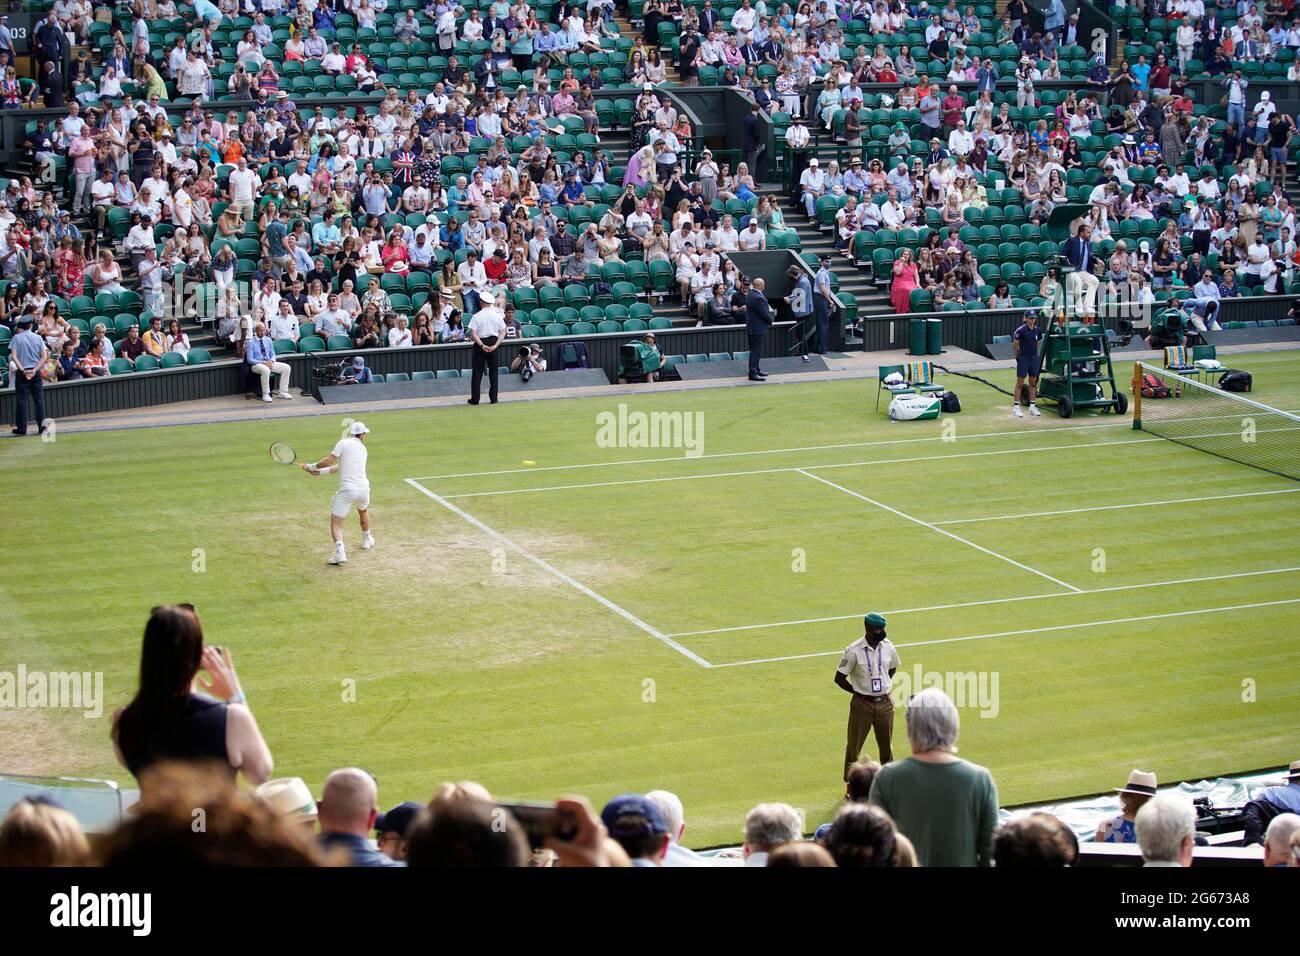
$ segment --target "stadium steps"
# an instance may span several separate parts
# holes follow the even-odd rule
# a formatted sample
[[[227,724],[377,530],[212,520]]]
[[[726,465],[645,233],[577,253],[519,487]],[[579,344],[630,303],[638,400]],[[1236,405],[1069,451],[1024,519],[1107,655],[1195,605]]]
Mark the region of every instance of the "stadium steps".
[[[894,313],[887,287],[879,290],[874,284],[869,270],[856,266],[834,247],[833,232],[821,230],[816,222],[808,218],[803,204],[785,195],[773,192],[780,204],[786,226],[795,230],[802,244],[801,254],[813,253],[818,256],[827,253],[832,255],[830,270],[837,277],[840,291],[850,293],[857,298],[858,318]],[[851,350],[861,345],[862,340],[859,336],[847,333],[844,347]]]

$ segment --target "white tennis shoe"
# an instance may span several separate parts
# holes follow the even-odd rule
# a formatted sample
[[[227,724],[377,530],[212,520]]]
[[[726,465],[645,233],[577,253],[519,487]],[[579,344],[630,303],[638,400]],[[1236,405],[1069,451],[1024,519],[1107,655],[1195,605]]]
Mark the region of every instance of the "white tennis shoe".
[[[361,546],[362,550],[370,550],[374,545],[374,540],[371,534],[367,533],[362,537]]]
[[[1041,414],[1036,404],[1031,403],[1029,407],[1031,416],[1040,416]]]
[[[328,560],[328,563],[332,565],[339,565],[347,562],[345,551],[342,547],[338,547]]]
[[[1023,417],[1023,413],[1020,406],[1018,404],[1013,406],[1013,417]]]

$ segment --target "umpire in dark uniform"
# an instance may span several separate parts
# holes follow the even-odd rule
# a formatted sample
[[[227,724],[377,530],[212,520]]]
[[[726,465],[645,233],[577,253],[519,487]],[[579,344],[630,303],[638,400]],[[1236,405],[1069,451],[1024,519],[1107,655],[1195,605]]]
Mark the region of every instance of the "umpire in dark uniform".
[[[765,280],[760,277],[754,279],[752,287],[745,300],[745,317],[749,348],[748,380],[758,382],[765,381],[766,377],[760,366],[760,359],[766,334],[775,319],[775,314],[764,294]]]

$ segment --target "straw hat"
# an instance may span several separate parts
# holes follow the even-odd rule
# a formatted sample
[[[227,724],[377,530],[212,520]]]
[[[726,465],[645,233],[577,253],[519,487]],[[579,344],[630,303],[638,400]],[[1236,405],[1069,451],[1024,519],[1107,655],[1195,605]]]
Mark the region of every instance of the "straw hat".
[[[1131,793],[1146,796],[1153,796],[1156,792],[1157,779],[1155,774],[1134,769],[1130,774],[1126,785],[1121,788],[1115,788],[1116,793]],[[1300,765],[1299,761],[1293,766]]]
[[[305,820],[314,820],[317,816],[317,805],[308,787],[300,777],[271,779],[256,788],[255,795],[269,805],[276,814],[283,816]]]

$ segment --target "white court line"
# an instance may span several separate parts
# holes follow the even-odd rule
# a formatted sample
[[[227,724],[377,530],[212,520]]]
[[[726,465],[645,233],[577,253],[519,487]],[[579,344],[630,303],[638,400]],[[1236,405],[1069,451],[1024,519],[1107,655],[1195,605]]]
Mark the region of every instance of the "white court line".
[[[704,459],[759,456],[815,450],[824,450],[944,441],[944,435],[922,437],[842,443],[705,454],[693,456],[688,455],[521,468],[427,476],[418,476],[412,480],[423,481],[494,476],[551,471],[611,467],[627,465],[690,461]],[[1051,426],[1028,429],[998,431],[957,436],[955,442],[978,438],[1011,436],[1018,437],[1058,431],[1081,431],[1131,426],[1126,421],[1096,425],[1078,426]]]
[[[1050,581],[1073,592],[1078,592],[1082,589],[1006,556],[986,548],[924,520],[911,515],[823,478],[801,468],[797,470],[800,474],[897,516],[931,530],[997,559]]]
[[[465,493],[445,496],[447,500],[549,492],[554,491],[727,477],[798,472],[802,468],[790,466],[785,467],[716,473],[607,481]],[[809,465],[804,467],[819,469],[840,468],[992,456],[1028,454],[1064,450],[1100,447],[1116,447],[1142,443],[1165,442],[1163,438],[1141,438],[1128,440],[1070,444],[994,451],[970,452],[888,459],[877,459],[844,463]]]
[[[560,580],[614,612],[640,629],[700,666],[707,668],[712,666],[709,662],[659,631],[630,612],[589,588],[511,540],[499,532],[425,487],[414,479],[405,479],[407,483],[440,505],[468,522]]]
[[[1241,610],[1295,604],[1300,603],[1300,597],[1282,600],[1171,612],[1160,614],[1034,628],[898,644],[897,648],[914,647],[1017,636],[1167,619]],[[712,664],[713,669],[822,657],[840,656],[843,649],[837,650],[779,657]]]
[[[1274,495],[1300,493],[1300,488],[1289,488],[1254,492],[1248,492],[1155,501],[1120,504],[1018,514],[1010,514],[939,521],[933,523],[942,526],[1005,520],[1044,517],[1103,511],[1132,509],[1147,507]]]
[[[944,435],[911,438],[867,441],[705,454],[696,456],[690,455],[520,468],[426,476],[418,476],[413,480],[424,481],[519,474],[524,473],[688,461],[701,459],[760,456],[814,450],[822,450],[944,441]],[[1046,432],[1069,431],[1082,431],[1131,427],[1131,423],[1126,420],[1104,424],[1048,426],[959,435],[955,438],[958,442],[976,438],[989,438],[1037,435]]]
[[[1202,583],[1257,576],[1300,572],[1300,566],[1282,568],[1114,586],[1070,592],[1057,592],[908,608],[880,610],[881,615],[896,615],[994,605],[1068,597],[1082,596]],[[862,617],[862,611],[850,614],[727,627],[669,634],[673,638],[679,638],[811,624],[855,620]]]

